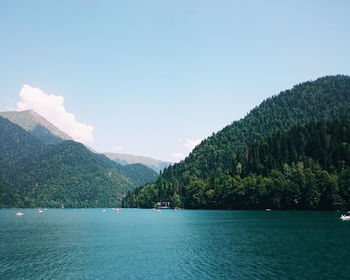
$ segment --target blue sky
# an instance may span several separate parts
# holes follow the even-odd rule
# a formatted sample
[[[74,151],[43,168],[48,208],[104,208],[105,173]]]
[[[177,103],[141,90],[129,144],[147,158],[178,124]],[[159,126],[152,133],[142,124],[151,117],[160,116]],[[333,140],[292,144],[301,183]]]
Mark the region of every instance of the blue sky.
[[[46,93],[64,97],[64,111],[74,114],[77,122],[85,124],[92,128],[93,140],[87,144],[99,151],[113,151],[149,156],[163,160],[178,161],[181,155],[186,155],[194,144],[234,121],[243,117],[253,108],[266,98],[303,81],[312,80],[325,75],[350,74],[350,1],[195,1],[187,0],[165,1],[90,1],[86,0],[34,1],[0,1],[0,110],[14,109],[23,98],[19,96],[22,87],[25,83]]]

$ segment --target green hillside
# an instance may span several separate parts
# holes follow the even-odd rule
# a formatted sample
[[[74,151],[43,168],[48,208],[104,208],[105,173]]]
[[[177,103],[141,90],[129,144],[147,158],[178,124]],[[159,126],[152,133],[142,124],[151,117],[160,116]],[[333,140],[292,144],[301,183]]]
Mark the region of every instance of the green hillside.
[[[225,183],[219,181],[226,176],[233,178],[237,176],[242,179],[252,176],[266,175],[273,170],[274,166],[265,166],[266,162],[257,164],[265,173],[258,169],[251,169],[242,163],[242,159],[249,158],[249,150],[255,145],[261,145],[276,133],[284,133],[294,127],[301,127],[305,124],[330,120],[347,120],[350,116],[350,77],[341,75],[321,78],[313,82],[303,83],[266,100],[259,106],[255,108],[244,118],[231,124],[202,142],[193,151],[185,160],[165,169],[155,184],[151,184],[142,189],[138,189],[124,200],[124,206],[135,207],[152,207],[156,201],[163,200],[171,201],[175,205],[190,208],[250,208],[263,207],[263,204],[249,204],[236,203],[233,198],[226,203],[220,203],[221,198],[217,197],[219,189],[226,189]],[[269,152],[273,150],[288,153],[284,147],[269,147]],[[294,207],[308,208],[307,204],[299,205]],[[240,184],[242,193],[246,191],[246,187]],[[201,195],[204,191],[206,199],[202,200]],[[314,158],[316,162],[326,160]],[[298,164],[298,160],[294,159],[294,164]],[[323,156],[328,157],[328,151]],[[285,208],[285,205],[275,207]]]
[[[105,157],[91,152],[82,144],[72,141],[62,141],[54,145],[45,145],[35,137],[17,125],[1,117],[0,118],[0,207],[35,207],[39,206],[52,207],[97,207],[114,207],[120,205],[122,197],[129,191],[136,187],[154,180],[157,174],[145,166],[121,166]]]
[[[19,190],[16,187],[5,182],[0,179],[0,208],[8,208],[16,206],[24,206],[25,204],[24,200],[24,196],[20,194]]]
[[[133,188],[132,183],[114,168],[102,161],[91,152],[85,148],[82,144],[71,141],[65,141],[56,145],[47,147],[40,152],[30,157],[23,159],[16,164],[16,168],[12,168],[6,172],[10,182],[19,187],[26,197],[32,198],[35,202],[48,207],[59,207],[63,204],[66,207],[103,207],[119,205],[122,195]]]
[[[45,145],[35,137],[28,133],[17,125],[14,124],[4,118],[0,117],[0,160],[1,166],[5,165],[5,164],[28,154],[35,153],[42,149]]]

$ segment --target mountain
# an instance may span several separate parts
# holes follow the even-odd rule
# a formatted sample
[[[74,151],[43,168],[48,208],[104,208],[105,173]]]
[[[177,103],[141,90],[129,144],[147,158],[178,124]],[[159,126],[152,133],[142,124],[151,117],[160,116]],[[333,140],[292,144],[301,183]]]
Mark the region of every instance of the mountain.
[[[9,184],[0,179],[0,208],[8,208],[13,207],[19,205],[24,205],[23,196],[21,196],[19,191],[16,187]]]
[[[104,155],[120,164],[124,165],[131,164],[140,163],[149,167],[156,171],[158,173],[164,169],[165,168],[172,164],[171,162],[167,162],[147,157],[127,154],[113,153],[104,153]]]
[[[31,110],[25,111],[18,111],[0,112],[0,116],[7,119],[11,122],[21,127],[27,131],[38,139],[45,144],[57,144],[64,140],[73,140],[70,136],[60,130],[51,123],[41,116],[35,112]],[[158,173],[166,167],[172,163],[158,160],[151,158],[141,156],[137,156],[125,154],[111,153],[104,153],[107,157],[122,165],[127,165],[140,163],[152,169]],[[89,147],[86,147],[94,153],[98,153]],[[149,172],[151,179],[155,176]],[[139,181],[144,183],[144,180]],[[139,168],[140,172],[142,170]]]
[[[17,125],[4,118],[0,117],[0,162],[1,166],[2,166],[9,162],[22,157],[23,156],[40,151],[44,146],[44,144],[34,136],[30,134]]]
[[[129,191],[136,187],[154,180],[157,175],[154,171],[145,166],[122,166],[102,155],[91,152],[82,144],[69,140],[61,141],[57,144],[47,145],[19,126],[0,116],[0,207],[59,207],[63,206],[68,207],[112,207],[119,206],[122,198]]]
[[[59,207],[63,204],[66,207],[107,207],[118,206],[123,195],[134,187],[132,183],[115,169],[112,162],[109,164],[102,160],[97,156],[85,148],[84,145],[68,140],[55,145],[51,145],[47,146],[38,153],[15,162],[15,168],[10,168],[2,177],[8,179],[9,182],[16,186],[29,198],[33,200],[35,205],[51,207]]]
[[[209,181],[199,179],[190,183],[186,188],[186,192],[181,196],[176,194],[169,198],[165,193],[168,189],[165,184],[157,190],[154,184],[143,188],[138,188],[127,196],[123,202],[124,206],[132,207],[150,207],[155,199],[170,201],[175,206],[181,206],[181,198],[186,208],[239,209],[319,209],[323,210],[336,209],[350,209],[350,118],[343,120],[312,122],[306,125],[296,126],[289,130],[277,132],[263,141],[254,143],[237,159],[238,163],[235,171],[232,175],[228,174],[221,174]]]
[[[292,162],[285,161],[276,162],[277,166],[266,166],[266,162],[258,162],[255,168],[247,167],[245,160],[250,159],[250,153],[255,153],[254,146],[267,146],[267,158],[272,157],[269,153],[273,150],[279,154],[291,153],[283,141],[276,144],[276,148],[268,144],[279,133],[286,133],[293,128],[303,127],[308,124],[330,121],[347,121],[350,117],[350,77],[338,75],[324,77],[311,82],[305,82],[264,101],[244,118],[229,125],[222,130],[203,141],[192,152],[184,161],[166,168],[154,184],[150,184],[129,194],[124,201],[124,206],[137,207],[152,207],[156,201],[171,201],[174,206],[190,208],[258,208],[267,204],[256,203],[247,203],[243,205],[234,198],[238,196],[231,195],[224,197],[220,194],[228,194],[227,190],[236,185],[236,182],[241,182],[234,191],[242,195],[250,192],[249,198],[254,199],[255,190],[250,188],[255,185],[244,178],[252,178],[256,176],[266,176],[270,180],[280,168],[282,163],[287,163],[295,166],[310,165],[307,160],[294,158]],[[328,172],[333,176],[347,169],[349,159],[345,157],[343,167],[328,166],[321,167],[322,171]],[[322,207],[318,204],[308,204],[304,202],[290,208],[318,209]],[[286,190],[296,183],[301,190],[307,186],[301,182],[289,182],[284,185]],[[321,166],[321,162],[327,159],[310,157],[315,164]],[[330,157],[329,150],[323,147],[322,157]],[[284,204],[268,204],[275,208],[286,208]],[[343,205],[347,204],[347,196],[342,196]],[[286,136],[290,142],[295,141],[294,136]],[[310,139],[303,139],[312,145],[312,134]],[[344,137],[345,145],[349,140]],[[336,207],[337,203],[333,203],[331,207]],[[244,185],[240,180],[246,180]],[[229,200],[225,203],[221,202]]]
[[[0,112],[0,116],[1,116],[18,125],[24,129],[29,132],[43,142],[47,144],[56,144],[63,140],[72,140],[72,138],[65,133],[60,130],[44,118],[35,112],[31,110],[25,111],[18,111]]]

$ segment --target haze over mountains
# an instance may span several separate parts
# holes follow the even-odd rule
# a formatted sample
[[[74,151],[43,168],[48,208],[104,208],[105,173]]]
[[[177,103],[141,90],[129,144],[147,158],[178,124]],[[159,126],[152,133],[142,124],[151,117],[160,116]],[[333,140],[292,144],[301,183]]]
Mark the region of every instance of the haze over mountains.
[[[104,153],[104,155],[120,164],[125,165],[129,164],[140,163],[145,165],[154,170],[158,173],[164,169],[165,168],[172,164],[171,162],[162,161],[147,157],[134,155],[117,153]]]

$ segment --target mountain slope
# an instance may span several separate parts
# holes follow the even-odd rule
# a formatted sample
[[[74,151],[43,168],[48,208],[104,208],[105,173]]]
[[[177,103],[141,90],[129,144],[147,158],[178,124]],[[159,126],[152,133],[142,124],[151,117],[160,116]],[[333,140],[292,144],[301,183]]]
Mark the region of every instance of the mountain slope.
[[[172,200],[185,207],[193,207],[186,204],[186,198],[191,184],[200,181],[201,183],[197,188],[204,188],[204,185],[216,185],[216,179],[225,175],[236,176],[237,169],[241,169],[240,158],[248,157],[249,146],[257,142],[266,139],[275,133],[314,121],[331,120],[342,120],[350,117],[350,77],[339,75],[321,78],[313,82],[308,82],[297,85],[293,89],[285,91],[274,97],[265,100],[262,104],[251,111],[245,118],[233,123],[204,141],[194,149],[192,153],[183,161],[165,169],[155,184],[148,187],[153,191],[137,190],[140,195],[136,195],[136,199],[140,198],[149,207],[158,200]],[[198,202],[194,208],[209,207]],[[208,196],[214,195],[211,191]]]
[[[168,166],[172,163],[154,159],[152,158],[127,154],[113,153],[104,153],[104,155],[120,164],[124,165],[131,164],[135,164],[139,163],[147,166],[151,168],[158,173]]]
[[[24,206],[25,204],[24,199],[23,201],[23,196],[21,196],[19,191],[16,187],[9,184],[0,179],[0,208],[8,208],[13,207],[19,205]]]
[[[54,145],[45,145],[35,137],[17,125],[0,116],[0,181],[1,185],[0,194],[0,204],[7,207],[11,201],[16,204],[11,206],[31,207],[36,206],[59,207],[63,204],[67,207],[112,207],[120,205],[122,197],[129,191],[137,187],[139,183],[145,183],[154,180],[156,173],[144,166],[140,168],[122,166],[107,158],[89,151],[84,145],[71,141],[62,141]]]
[[[239,163],[234,175],[221,174],[209,182],[199,179],[190,183],[183,195],[174,195],[168,199],[176,206],[181,206],[181,199],[186,208],[252,209],[264,209],[268,208],[275,209],[350,209],[350,119],[329,121],[313,122],[303,126],[294,127],[290,130],[277,132],[263,141],[254,143],[247,151],[247,156],[237,158]],[[123,202],[124,206],[143,207],[150,207],[149,202],[166,199],[163,193],[170,190],[165,186],[161,189],[156,189],[153,183],[144,188],[139,188],[127,196]]]
[[[0,116],[0,162],[3,166],[5,163],[29,154],[37,152],[43,148],[44,144],[35,137],[28,133],[19,126]]]
[[[274,97],[265,100],[262,104],[251,111],[244,119],[234,122],[196,147],[186,160],[173,168],[175,172],[180,171],[183,167],[197,170],[201,172],[200,177],[209,177],[221,172],[222,169],[229,170],[233,168],[231,160],[236,154],[242,152],[245,146],[265,138],[276,132],[313,121],[323,120],[342,119],[350,115],[350,77],[344,76],[329,77],[321,78],[313,82],[308,82],[297,85],[293,89],[285,91]]]
[[[16,168],[9,169],[6,174],[8,181],[15,185],[28,197],[32,199],[37,204],[44,206],[55,207],[59,207],[63,204],[67,207],[110,207],[119,205],[122,197],[126,192],[133,189],[132,183],[115,169],[111,164],[107,164],[94,154],[85,148],[82,144],[71,141],[64,141],[56,145],[47,146],[40,152],[30,157],[24,158],[20,161],[16,163]]]
[[[18,125],[33,135],[46,144],[56,144],[63,140],[72,140],[72,138],[65,133],[61,131],[56,127],[44,118],[38,114],[31,110],[25,111],[20,111],[0,112],[0,116],[1,116]]]

